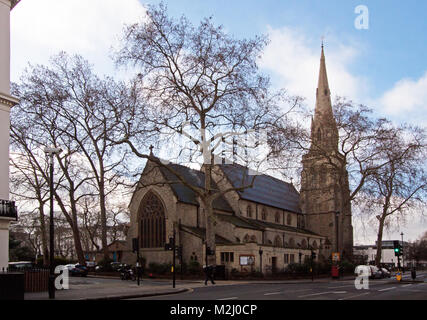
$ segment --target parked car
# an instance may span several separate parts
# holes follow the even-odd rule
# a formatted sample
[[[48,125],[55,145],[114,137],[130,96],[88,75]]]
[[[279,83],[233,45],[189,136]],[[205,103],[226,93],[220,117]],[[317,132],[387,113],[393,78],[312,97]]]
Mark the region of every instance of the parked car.
[[[69,274],[72,276],[79,276],[86,277],[88,273],[88,271],[87,267],[79,264],[69,264],[64,266],[69,270]]]
[[[383,278],[390,278],[391,276],[391,272],[385,268],[381,268],[380,271],[382,272]]]
[[[22,271],[26,270],[31,269],[35,266],[34,265],[32,262],[26,261],[21,261],[19,262],[10,262],[8,265],[9,271]]]
[[[116,271],[120,272],[120,270],[123,266],[127,265],[120,262],[111,262],[110,264],[110,268],[112,271]],[[104,267],[99,265],[95,267],[95,272],[99,272],[104,271]]]
[[[94,271],[96,270],[96,266],[97,266],[95,261],[87,261],[85,262],[87,269],[88,267],[88,271]]]
[[[383,274],[381,270],[378,267],[374,266],[370,266],[371,272],[371,274],[370,278],[373,279],[381,279],[383,278]]]

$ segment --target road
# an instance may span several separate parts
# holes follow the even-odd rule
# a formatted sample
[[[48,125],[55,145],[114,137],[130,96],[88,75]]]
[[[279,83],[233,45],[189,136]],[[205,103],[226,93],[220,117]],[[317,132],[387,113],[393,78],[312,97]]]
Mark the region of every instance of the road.
[[[188,292],[179,294],[157,297],[149,297],[136,300],[220,300],[224,301],[241,300],[427,300],[427,272],[417,274],[417,281],[425,281],[412,283],[405,281],[405,283],[398,283],[395,278],[387,279],[369,280],[369,289],[363,289],[359,290],[355,288],[354,280],[330,280],[323,282],[309,282],[305,281],[297,283],[264,283],[256,282],[248,284],[237,284],[229,286],[215,286],[209,285],[205,287],[194,288]],[[410,280],[410,273],[404,275],[404,280]]]

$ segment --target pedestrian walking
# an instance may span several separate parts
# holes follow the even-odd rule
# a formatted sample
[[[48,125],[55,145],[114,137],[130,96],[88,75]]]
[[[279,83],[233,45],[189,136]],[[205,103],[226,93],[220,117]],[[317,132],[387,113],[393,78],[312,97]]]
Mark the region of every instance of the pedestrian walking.
[[[411,274],[412,280],[415,280],[416,278],[416,271],[415,267],[412,267]]]
[[[214,279],[214,266],[210,265],[206,266],[204,266],[204,271],[206,276],[205,280],[205,284],[206,286],[209,280],[210,280],[212,284],[215,284]]]

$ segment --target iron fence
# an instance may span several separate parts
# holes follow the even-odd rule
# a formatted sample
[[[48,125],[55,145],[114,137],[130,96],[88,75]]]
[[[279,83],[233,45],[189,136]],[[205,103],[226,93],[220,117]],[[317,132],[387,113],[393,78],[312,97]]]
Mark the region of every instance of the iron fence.
[[[0,273],[5,274],[15,274],[19,273],[24,275],[24,292],[43,292],[48,290],[48,282],[50,270],[47,268],[28,268],[20,270],[15,268],[10,268],[4,269],[4,267]]]

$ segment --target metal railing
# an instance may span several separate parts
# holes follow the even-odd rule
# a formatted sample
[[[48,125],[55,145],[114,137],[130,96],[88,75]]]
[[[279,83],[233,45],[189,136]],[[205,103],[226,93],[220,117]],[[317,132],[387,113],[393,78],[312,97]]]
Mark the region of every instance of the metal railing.
[[[2,274],[15,273],[19,273],[24,274],[24,288],[25,292],[43,292],[48,290],[48,280],[50,272],[48,268],[27,268],[23,269],[11,268],[5,268],[7,269],[2,268],[0,271],[0,275]]]
[[[13,218],[17,220],[18,217],[17,210],[16,206],[14,201],[4,200],[0,200],[0,217],[4,217]]]

